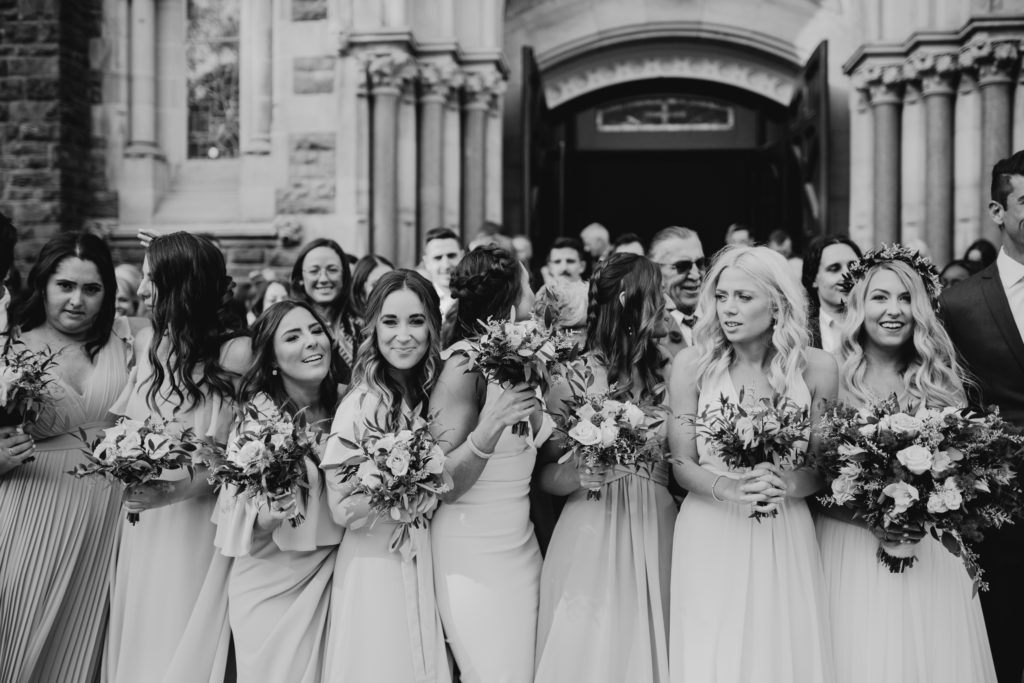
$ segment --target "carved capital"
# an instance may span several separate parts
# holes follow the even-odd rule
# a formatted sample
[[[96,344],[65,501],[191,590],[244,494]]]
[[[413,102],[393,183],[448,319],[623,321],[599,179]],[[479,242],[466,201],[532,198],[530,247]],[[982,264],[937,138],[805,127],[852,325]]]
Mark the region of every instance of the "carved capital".
[[[1008,84],[1012,83],[1020,55],[1020,40],[1000,40],[984,37],[973,41],[963,48],[959,56],[959,61],[962,67],[976,70],[978,74],[978,82],[981,87],[999,83]]]
[[[860,78],[864,88],[868,93],[872,106],[887,104],[902,104],[905,76],[902,65],[874,65],[865,67]]]
[[[436,62],[420,62],[418,76],[422,89],[422,100],[432,99],[436,101],[444,102],[452,91],[462,87],[465,79],[465,75],[455,62],[451,60]]]
[[[374,92],[385,91],[400,93],[416,76],[416,64],[413,58],[406,52],[391,50],[392,51],[367,53],[360,57],[366,71],[370,85]]]
[[[474,108],[489,109],[494,105],[498,97],[505,92],[506,86],[505,79],[497,68],[492,67],[482,70],[475,70],[467,73],[464,84],[464,89],[468,97],[467,108]]]
[[[956,86],[959,75],[958,55],[954,53],[919,53],[912,56],[904,66],[904,73],[908,79],[919,80],[921,84],[922,94],[926,97],[932,95],[947,95],[952,96],[956,90]]]

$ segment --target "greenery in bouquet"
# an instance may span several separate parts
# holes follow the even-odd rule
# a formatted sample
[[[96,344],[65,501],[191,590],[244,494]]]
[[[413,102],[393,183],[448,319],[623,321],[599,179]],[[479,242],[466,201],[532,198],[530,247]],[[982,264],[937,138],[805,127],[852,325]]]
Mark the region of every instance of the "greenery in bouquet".
[[[270,497],[284,495],[297,489],[304,505],[308,499],[309,484],[306,463],[307,458],[318,464],[325,439],[323,434],[308,424],[304,417],[304,410],[291,415],[279,410],[269,401],[251,401],[246,407],[241,423],[233,436],[225,457],[220,457],[209,463],[208,477],[211,482],[221,486],[230,485],[235,487],[235,494],[261,498],[266,503]],[[300,506],[296,505],[288,521],[293,528],[305,521]]]
[[[572,366],[571,371],[565,378],[572,394],[563,402],[564,411],[551,413],[566,450],[558,462],[563,464],[573,458],[578,468],[593,471],[623,467],[638,471],[642,467],[650,467],[667,459],[664,440],[661,428],[664,424],[667,410],[661,401],[662,393],[649,401],[637,403],[617,399],[618,393],[614,387],[607,393],[590,393],[594,378],[588,367],[580,363]],[[587,494],[587,500],[601,500],[600,488],[590,488]]]
[[[119,481],[127,487],[136,486],[159,480],[164,471],[183,469],[187,471],[190,478],[194,477],[195,466],[210,456],[206,452],[213,448],[197,436],[193,430],[173,421],[165,421],[151,416],[142,421],[121,417],[115,425],[104,430],[102,435],[90,441],[86,432],[80,430],[80,438],[86,444],[83,448],[87,462],[79,464],[68,473],[76,477],[103,476]],[[129,512],[126,519],[133,525],[139,521],[139,513]]]
[[[815,464],[828,482],[829,492],[819,498],[825,506],[846,506],[871,529],[910,526],[925,529],[949,551],[961,558],[978,591],[986,588],[973,544],[982,540],[986,529],[998,528],[1020,517],[1024,500],[1017,473],[1024,445],[1024,436],[995,413],[979,415],[958,407],[923,410],[912,415],[902,410],[895,396],[860,410],[841,404],[833,405],[826,412],[821,431],[823,446]],[[914,565],[914,544],[895,544],[882,542],[876,555],[892,572],[901,572]]]
[[[708,405],[698,414],[684,418],[694,424],[698,434],[708,441],[724,463],[733,471],[753,468],[762,463],[772,463],[785,469],[796,469],[803,465],[810,426],[809,409],[805,406],[800,406],[784,395],[777,393],[753,402],[744,402],[744,391],[740,390],[736,403],[723,394],[719,400]],[[753,510],[750,517],[759,521],[765,517],[777,517],[777,509],[767,511]]]
[[[525,382],[546,392],[554,377],[569,374],[569,365],[579,357],[579,347],[572,335],[564,331],[552,331],[536,320],[514,321],[503,321],[489,318],[486,323],[481,323],[484,332],[475,340],[471,341],[467,354],[468,364],[467,371],[479,370],[488,381],[501,385],[512,385]],[[513,426],[513,433],[523,436],[529,434],[529,423],[524,421]]]
[[[14,338],[6,344],[0,357],[0,425],[13,425],[33,422],[37,419],[41,405],[52,398],[51,385],[55,382],[51,372],[57,363],[56,358],[60,351],[53,352],[48,348],[42,351],[32,351],[21,340]]]
[[[360,443],[336,436],[346,448],[358,452],[341,465],[341,478],[353,485],[353,494],[367,495],[373,519],[386,518],[398,523],[388,545],[391,551],[400,551],[407,556],[411,549],[410,528],[424,528],[440,501],[439,496],[452,488],[452,479],[444,469],[446,457],[436,438],[431,435],[428,420],[418,416],[410,419],[398,431],[387,431],[375,423],[368,424]]]

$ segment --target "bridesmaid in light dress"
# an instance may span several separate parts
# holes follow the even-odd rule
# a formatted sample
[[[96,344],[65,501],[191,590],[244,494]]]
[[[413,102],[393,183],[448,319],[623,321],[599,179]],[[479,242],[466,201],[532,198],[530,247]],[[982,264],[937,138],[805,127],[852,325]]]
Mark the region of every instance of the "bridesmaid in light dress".
[[[527,271],[513,255],[497,247],[479,247],[464,257],[452,275],[451,290],[456,300],[452,345],[442,355],[445,364],[430,400],[430,412],[438,414],[431,428],[448,454],[446,467],[455,484],[432,520],[435,580],[442,623],[463,683],[529,683],[533,678],[541,556],[530,518],[529,490],[538,446],[551,433],[551,421],[543,415],[534,390],[524,383],[505,388],[486,381],[479,372],[466,372],[464,355],[469,339],[480,334],[479,320],[507,319],[511,310],[517,319],[528,319],[534,304]],[[531,428],[529,436],[515,435],[510,427],[529,418]]]
[[[972,582],[961,561],[920,528],[868,529],[845,508],[821,507],[817,527],[832,618],[832,631],[838,678],[841,683],[916,681],[941,683],[997,681],[979,598],[972,594]],[[858,408],[896,394],[902,407],[912,414],[921,408],[941,408],[965,405],[964,374],[957,361],[954,346],[933,311],[935,291],[929,292],[920,273],[909,264],[909,250],[906,259],[887,260],[873,266],[851,287],[839,351],[841,385],[840,400]],[[892,573],[875,558],[881,541],[915,542],[917,562],[903,573]]]
[[[227,587],[229,620],[234,644],[238,683],[317,683],[321,681],[335,555],[344,531],[332,521],[320,474],[318,454],[305,460],[308,488],[268,499],[239,493],[231,485],[222,489],[215,517],[217,528],[215,542],[223,555],[233,558]],[[260,423],[275,422],[287,414],[320,431],[325,431],[338,401],[337,367],[327,326],[308,303],[283,300],[264,311],[251,328],[254,363],[241,382],[238,398],[244,412],[229,441],[228,458],[240,449],[239,435],[259,429]],[[298,511],[304,518],[296,527],[285,521]]]
[[[742,391],[745,403],[779,393],[810,409],[812,425],[818,421],[825,402],[837,396],[837,363],[828,353],[807,347],[806,301],[781,255],[765,247],[728,247],[719,252],[702,288],[699,308],[704,312],[695,329],[695,345],[684,350],[674,359],[670,391],[673,418],[668,425],[676,479],[689,491],[678,514],[673,545],[669,669],[673,683],[735,683],[759,681],[834,681],[834,673],[820,555],[805,498],[821,488],[820,476],[807,468],[783,469],[776,464],[763,464],[751,469],[731,469],[718,454],[714,444],[696,436],[693,424],[677,416],[694,415],[725,397],[736,403]],[[750,519],[751,510],[777,510],[777,518]],[[812,431],[810,448],[817,447]]]
[[[102,240],[90,234],[65,233],[45,244],[29,277],[30,297],[15,314],[25,348],[38,352],[58,351],[50,388],[53,400],[44,404],[38,419],[23,432],[0,440],[0,680],[11,683],[93,680],[98,672],[109,601],[107,580],[115,557],[120,500],[118,488],[97,480],[72,478],[66,472],[85,462],[78,430],[85,429],[90,439],[112,423],[108,409],[127,384],[132,332],[146,323],[138,319],[114,318],[116,285],[110,253]]]
[[[138,525],[122,525],[121,546],[113,579],[110,622],[104,660],[104,680],[114,683],[217,683],[224,678],[230,641],[227,607],[227,583],[230,560],[217,552],[213,542],[216,528],[210,521],[217,501],[201,470],[192,479],[179,470],[166,472],[163,480],[125,490],[126,510],[142,513]],[[223,254],[208,240],[181,231],[153,239],[145,257],[140,295],[153,313],[153,329],[136,337],[137,365],[128,387],[111,411],[140,421],[151,416],[177,421],[215,444],[225,445],[232,420],[233,382],[249,367],[249,340],[226,329],[220,309],[232,299]]]
[[[396,525],[389,517],[370,513],[365,494],[353,494],[354,485],[336,469],[361,453],[342,442],[360,443],[371,424],[390,434],[405,428],[416,416],[425,417],[426,402],[440,368],[440,302],[431,282],[414,271],[402,269],[383,274],[367,301],[365,335],[353,371],[353,381],[335,416],[330,439],[323,460],[331,513],[347,531],[339,549],[331,601],[332,614],[324,681],[373,681],[377,683],[450,683],[451,677],[434,592],[430,528],[411,529],[408,552],[388,548]]]
[[[541,486],[550,493],[568,497],[549,545],[541,576],[536,683],[552,683],[575,680],[602,683],[633,681],[667,683],[670,564],[676,505],[668,489],[669,461],[637,469],[618,467],[608,471],[586,472],[571,461],[547,464],[541,472]],[[659,268],[644,257],[626,253],[612,255],[599,268],[591,282],[585,359],[596,381],[587,389],[592,395],[611,392],[614,399],[638,403],[658,403],[665,398],[664,372],[667,362],[658,341],[668,333]],[[548,395],[549,410],[558,411],[569,386],[562,380]],[[587,500],[588,489],[600,487],[600,501]]]

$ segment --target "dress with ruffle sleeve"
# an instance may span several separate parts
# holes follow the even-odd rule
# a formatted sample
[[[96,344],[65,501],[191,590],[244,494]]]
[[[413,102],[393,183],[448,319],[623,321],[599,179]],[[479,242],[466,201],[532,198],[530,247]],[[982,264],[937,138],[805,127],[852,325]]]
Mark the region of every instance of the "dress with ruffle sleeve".
[[[304,509],[304,520],[295,527],[284,520],[265,530],[257,524],[259,508],[267,504],[261,498],[237,493],[232,485],[221,490],[214,518],[217,528],[215,542],[222,554],[234,558],[228,580],[228,610],[235,651],[238,683],[317,683],[321,681],[331,588],[336,552],[344,531],[331,518],[318,463],[307,457],[306,469],[309,486],[304,502],[297,501]],[[281,414],[267,394],[258,394],[252,401],[264,421],[276,421]],[[240,449],[238,435],[256,427],[244,420],[233,430],[227,451],[229,459]]]

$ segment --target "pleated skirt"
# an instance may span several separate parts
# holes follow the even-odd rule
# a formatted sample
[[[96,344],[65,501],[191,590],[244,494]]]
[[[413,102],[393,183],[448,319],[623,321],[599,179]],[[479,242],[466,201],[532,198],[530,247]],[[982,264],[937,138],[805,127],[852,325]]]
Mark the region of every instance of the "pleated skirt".
[[[79,448],[67,448],[68,438],[59,438],[37,442],[36,460],[0,478],[0,681],[7,683],[50,683],[68,681],[87,683],[95,679],[99,668],[109,607],[109,580],[115,558],[121,492],[109,482],[97,479],[77,479],[65,473],[84,460]]]

